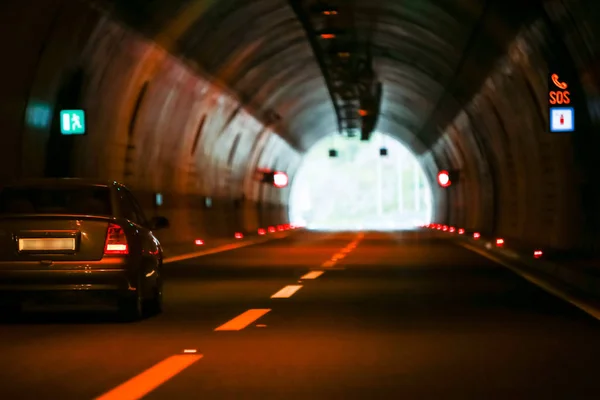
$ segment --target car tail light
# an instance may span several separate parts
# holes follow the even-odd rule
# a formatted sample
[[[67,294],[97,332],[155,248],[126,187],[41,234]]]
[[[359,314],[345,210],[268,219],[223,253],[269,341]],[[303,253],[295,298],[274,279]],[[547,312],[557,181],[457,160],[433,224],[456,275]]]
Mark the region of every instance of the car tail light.
[[[261,228],[259,229],[258,230],[258,234],[261,235],[265,235],[266,232],[265,229]]]
[[[455,227],[450,227],[449,230],[450,233],[454,233],[455,231]]]
[[[479,239],[480,237],[480,233],[476,232],[473,234],[473,238],[475,239]]]
[[[268,228],[268,230],[271,234],[272,233],[276,231],[275,227],[271,226]]]
[[[196,239],[195,241],[195,245],[203,245],[204,243],[205,242],[201,239]]]
[[[283,231],[283,226],[282,225],[278,225],[277,228],[278,231]]]
[[[108,227],[105,245],[104,255],[125,255],[129,254],[128,244],[124,229],[120,226],[116,224],[110,223]]]
[[[238,239],[239,239],[243,238],[243,234],[239,232],[236,232],[235,234],[235,238]]]
[[[461,228],[458,230],[458,234],[462,234],[461,235],[465,233],[465,230]]]
[[[444,225],[442,230],[445,231],[449,230],[448,229],[448,226]]]
[[[543,254],[542,250],[535,250],[534,253],[534,258],[541,258]]]
[[[496,244],[498,247],[502,247],[504,244],[504,240],[500,238],[498,239],[496,239]]]

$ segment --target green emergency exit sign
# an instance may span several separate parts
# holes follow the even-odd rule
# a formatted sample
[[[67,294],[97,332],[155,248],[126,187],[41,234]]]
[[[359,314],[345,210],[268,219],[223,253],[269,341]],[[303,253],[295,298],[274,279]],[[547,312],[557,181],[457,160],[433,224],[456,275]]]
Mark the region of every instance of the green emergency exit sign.
[[[82,135],[86,133],[86,129],[85,110],[63,110],[60,112],[61,130],[62,135]]]

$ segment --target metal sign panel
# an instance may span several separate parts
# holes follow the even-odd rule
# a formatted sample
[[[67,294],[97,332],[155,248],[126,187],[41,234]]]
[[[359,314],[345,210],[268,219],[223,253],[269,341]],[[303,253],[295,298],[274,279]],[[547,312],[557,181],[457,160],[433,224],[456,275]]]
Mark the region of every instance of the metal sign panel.
[[[62,110],[60,113],[60,118],[61,134],[66,135],[82,135],[86,133],[86,127],[85,110]]]
[[[572,100],[572,92],[566,75],[553,72],[549,74],[548,84],[549,130],[552,133],[575,132],[575,107]]]
[[[573,107],[551,107],[550,110],[550,132],[572,132],[575,130],[574,111]]]

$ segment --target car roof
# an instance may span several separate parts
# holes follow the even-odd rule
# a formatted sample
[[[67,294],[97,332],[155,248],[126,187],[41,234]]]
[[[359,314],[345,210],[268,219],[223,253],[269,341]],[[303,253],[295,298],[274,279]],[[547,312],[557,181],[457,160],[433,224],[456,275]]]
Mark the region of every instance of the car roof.
[[[29,179],[22,179],[2,186],[5,187],[25,187],[40,186],[67,187],[73,187],[80,186],[90,187],[94,186],[99,187],[124,186],[116,181],[108,181],[96,179],[84,178],[33,178]]]

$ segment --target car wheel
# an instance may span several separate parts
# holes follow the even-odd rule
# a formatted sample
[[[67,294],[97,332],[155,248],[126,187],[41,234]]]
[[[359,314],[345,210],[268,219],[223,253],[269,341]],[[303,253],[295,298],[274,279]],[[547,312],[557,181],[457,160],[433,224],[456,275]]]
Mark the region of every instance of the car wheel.
[[[131,294],[120,299],[119,304],[119,313],[122,319],[128,322],[133,322],[139,320],[143,317],[144,311],[144,304],[141,287],[138,286],[135,291],[135,292]]]

